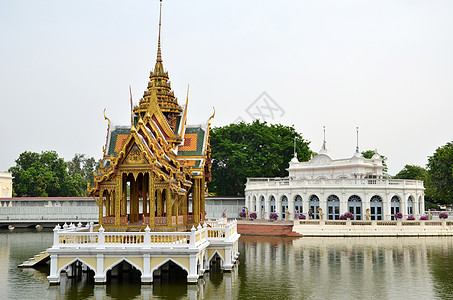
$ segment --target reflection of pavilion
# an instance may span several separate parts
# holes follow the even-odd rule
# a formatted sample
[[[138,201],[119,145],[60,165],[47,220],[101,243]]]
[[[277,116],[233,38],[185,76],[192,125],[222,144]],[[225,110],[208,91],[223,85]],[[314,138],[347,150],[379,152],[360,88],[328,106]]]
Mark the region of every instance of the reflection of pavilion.
[[[187,282],[196,282],[210,266],[211,260],[219,258],[223,270],[231,271],[238,256],[237,243],[239,236],[236,223],[224,220],[210,221],[205,220],[205,204],[206,182],[210,180],[210,155],[209,134],[211,117],[204,125],[186,126],[188,98],[184,107],[180,106],[171,88],[168,74],[163,67],[160,42],[161,22],[159,17],[159,34],[156,64],[150,75],[147,88],[139,104],[132,109],[130,126],[112,126],[107,118],[109,124],[106,144],[100,170],[94,177],[94,186],[88,190],[97,203],[99,208],[99,225],[96,230],[73,226],[55,227],[53,247],[48,250],[51,262],[49,281],[53,284],[59,283],[61,271],[72,277],[85,270],[92,274],[96,283],[103,283],[125,272],[134,272],[143,283],[150,283],[165,273],[180,274]]]

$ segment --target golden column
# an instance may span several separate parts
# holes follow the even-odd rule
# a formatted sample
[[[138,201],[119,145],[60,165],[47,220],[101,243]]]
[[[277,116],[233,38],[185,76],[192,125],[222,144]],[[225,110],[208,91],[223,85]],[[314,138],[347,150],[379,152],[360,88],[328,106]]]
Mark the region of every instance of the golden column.
[[[117,182],[116,186],[117,186],[116,192],[115,203],[115,225],[116,227],[120,226],[120,221],[121,211],[120,206],[122,201],[123,185],[122,180],[123,182],[123,176],[121,172],[117,177]]]
[[[149,197],[149,224],[152,226],[154,226],[155,222],[155,196],[154,179],[154,175],[152,172],[149,176],[149,193],[148,191]]]
[[[194,221],[195,223],[199,223],[200,221],[200,204],[199,184],[199,180],[198,178],[194,178],[193,198],[193,209]]]
[[[172,203],[171,190],[168,188],[166,191],[165,196],[166,210],[167,224],[168,226],[172,226]]]

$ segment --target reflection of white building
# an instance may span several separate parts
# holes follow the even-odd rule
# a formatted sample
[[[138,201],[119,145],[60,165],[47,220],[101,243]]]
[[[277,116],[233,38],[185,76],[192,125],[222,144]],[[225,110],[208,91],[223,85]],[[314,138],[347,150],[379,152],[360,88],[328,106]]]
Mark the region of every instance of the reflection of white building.
[[[391,220],[396,212],[402,212],[405,217],[412,215],[419,217],[424,210],[424,190],[423,181],[409,180],[384,179],[382,159],[377,153],[370,159],[365,158],[357,151],[351,158],[343,159],[333,159],[324,143],[320,153],[307,162],[299,162],[296,156],[290,161],[288,170],[289,176],[285,178],[248,178],[245,191],[246,205],[250,212],[256,211],[259,218],[268,218],[270,213],[274,212],[278,214],[281,219],[294,219],[295,212],[307,215],[310,209],[314,214],[313,218],[318,219],[318,208],[322,209],[322,219],[339,219],[340,215],[348,211],[352,212],[357,220],[366,218],[367,209],[369,209],[371,220]]]
[[[11,173],[4,172],[0,172],[0,198],[11,198],[12,196],[12,180],[13,178]]]

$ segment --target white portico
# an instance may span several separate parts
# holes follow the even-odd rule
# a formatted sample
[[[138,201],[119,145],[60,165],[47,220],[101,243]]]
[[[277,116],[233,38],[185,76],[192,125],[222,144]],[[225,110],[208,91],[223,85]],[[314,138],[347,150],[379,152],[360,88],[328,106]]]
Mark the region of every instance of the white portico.
[[[290,161],[288,171],[290,176],[283,178],[248,178],[245,191],[245,204],[251,212],[257,212],[259,218],[267,219],[271,213],[277,213],[280,219],[286,219],[293,220],[296,214],[304,214],[308,219],[309,211],[313,212],[313,219],[323,219],[338,220],[341,214],[349,211],[354,214],[354,219],[359,220],[366,219],[368,213],[370,220],[392,220],[395,213],[401,212],[406,219],[410,214],[418,218],[424,210],[424,190],[423,181],[411,180],[385,179],[383,175],[383,169],[382,158],[376,154],[370,159],[364,158],[357,149],[356,153],[350,158],[342,159],[333,159],[326,147],[325,141],[319,153],[308,162],[299,162],[296,156]]]

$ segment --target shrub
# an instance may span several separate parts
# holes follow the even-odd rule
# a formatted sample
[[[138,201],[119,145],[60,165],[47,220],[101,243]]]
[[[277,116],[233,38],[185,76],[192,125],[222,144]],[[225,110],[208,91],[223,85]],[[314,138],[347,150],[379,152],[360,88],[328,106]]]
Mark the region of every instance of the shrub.
[[[277,220],[278,218],[278,214],[274,213],[271,213],[269,217],[270,220]]]
[[[354,215],[350,212],[346,212],[344,215],[345,218],[348,219],[353,219],[354,217]]]
[[[407,220],[415,220],[415,217],[411,215],[407,217]]]
[[[246,217],[246,213],[244,212],[240,212],[239,215],[239,217],[244,218]]]
[[[257,218],[257,214],[254,212],[253,212],[249,214],[249,217],[252,219],[256,219]]]
[[[429,217],[427,216],[422,216],[421,215],[420,220],[429,220]]]
[[[398,219],[402,219],[403,218],[403,214],[401,212],[397,212],[399,213],[394,214],[394,218],[398,220]]]
[[[307,217],[303,214],[299,214],[298,217],[300,219],[305,220],[306,218]]]
[[[448,218],[448,214],[444,212],[440,212],[442,213],[439,213],[439,218],[442,219],[447,219]]]

